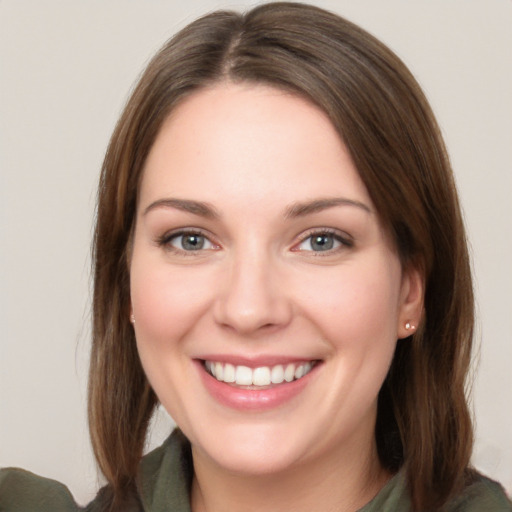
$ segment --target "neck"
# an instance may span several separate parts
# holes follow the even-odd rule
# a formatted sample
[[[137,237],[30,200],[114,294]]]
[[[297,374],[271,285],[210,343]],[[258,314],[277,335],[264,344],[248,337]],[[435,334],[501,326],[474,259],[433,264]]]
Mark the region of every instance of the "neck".
[[[298,464],[293,468],[277,473],[259,475],[234,473],[226,470],[193,449],[195,472],[192,488],[192,500],[191,504],[193,512],[223,512],[227,510],[236,510],[240,512],[258,512],[264,510],[275,512],[287,512],[291,510],[302,512],[314,510],[320,512],[354,512],[370,501],[386,483],[391,476],[381,467],[374,441],[364,453],[351,447],[343,453],[337,451],[326,454],[323,458]]]

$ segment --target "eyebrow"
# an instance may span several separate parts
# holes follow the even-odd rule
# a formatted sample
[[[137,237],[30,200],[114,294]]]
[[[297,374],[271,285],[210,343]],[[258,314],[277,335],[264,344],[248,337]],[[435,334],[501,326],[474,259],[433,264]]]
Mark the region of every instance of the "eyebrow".
[[[158,208],[172,208],[210,219],[216,219],[220,217],[219,213],[210,203],[192,200],[169,198],[164,198],[153,202],[144,210],[143,215],[145,215],[151,211]]]
[[[341,206],[351,206],[359,208],[370,214],[373,213],[370,207],[359,201],[341,197],[333,197],[331,198],[323,198],[311,200],[312,201],[294,203],[286,209],[285,218],[293,218],[300,217],[315,213],[331,208]]]
[[[331,198],[323,198],[311,200],[312,201],[294,203],[285,209],[284,218],[294,218],[301,217],[335,207],[342,206],[351,206],[359,208],[366,212],[371,214],[372,210],[365,204],[359,201],[341,197],[335,197]],[[152,203],[144,210],[143,215],[145,215],[151,211],[158,208],[173,208],[206,218],[211,219],[216,219],[220,218],[220,214],[214,206],[209,203],[200,201],[172,198],[165,198],[157,200]]]

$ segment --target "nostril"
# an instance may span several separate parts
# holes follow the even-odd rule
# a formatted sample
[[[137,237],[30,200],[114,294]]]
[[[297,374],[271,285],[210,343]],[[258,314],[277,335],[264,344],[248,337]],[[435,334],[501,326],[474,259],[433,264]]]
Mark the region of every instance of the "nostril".
[[[224,328],[230,328],[239,333],[247,335],[256,332],[269,332],[284,326],[290,321],[292,308],[287,294],[283,292],[283,286],[278,286],[279,276],[270,277],[269,261],[254,263],[254,253],[231,268],[231,274],[219,284],[214,306],[212,310],[216,323]]]

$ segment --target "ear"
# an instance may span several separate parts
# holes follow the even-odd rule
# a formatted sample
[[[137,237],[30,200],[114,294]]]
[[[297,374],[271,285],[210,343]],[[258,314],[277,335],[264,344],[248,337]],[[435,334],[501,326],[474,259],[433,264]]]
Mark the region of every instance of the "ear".
[[[399,309],[397,317],[398,321],[397,330],[397,339],[405,338],[410,336],[416,332],[422,320],[423,314],[424,294],[425,282],[423,272],[419,269],[412,266],[404,268],[402,279],[401,288]]]

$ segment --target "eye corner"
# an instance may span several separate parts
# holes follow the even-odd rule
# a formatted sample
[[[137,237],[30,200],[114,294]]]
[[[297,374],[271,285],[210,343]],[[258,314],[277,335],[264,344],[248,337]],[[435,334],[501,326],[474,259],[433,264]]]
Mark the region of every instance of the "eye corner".
[[[156,238],[156,244],[167,252],[173,253],[179,256],[198,256],[207,252],[220,250],[221,246],[215,241],[211,235],[198,228],[182,228],[169,231]]]
[[[292,252],[300,252],[314,256],[328,256],[353,247],[354,243],[353,237],[347,234],[331,228],[314,228],[301,234],[298,241],[294,243],[290,250]]]

